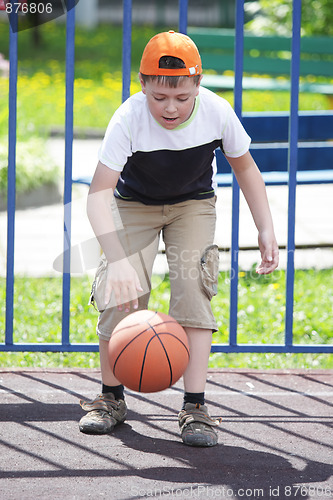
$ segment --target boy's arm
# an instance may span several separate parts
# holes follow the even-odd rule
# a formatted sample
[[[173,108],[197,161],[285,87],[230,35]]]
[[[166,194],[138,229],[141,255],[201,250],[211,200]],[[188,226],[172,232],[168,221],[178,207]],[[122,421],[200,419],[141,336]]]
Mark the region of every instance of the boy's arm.
[[[261,262],[257,269],[258,274],[269,274],[278,266],[279,258],[279,251],[274,232],[273,223],[269,206],[264,182],[260,172],[250,153],[250,151],[237,158],[226,157],[232,168],[252,214],[254,221],[259,233],[258,237],[261,256]]]
[[[118,237],[111,207],[115,189],[119,178],[120,172],[111,169],[99,162],[90,186],[87,202],[87,214],[92,227],[109,264],[108,267],[105,294],[105,304],[109,303],[112,291],[114,292],[117,305],[120,311],[123,303],[126,311],[129,311],[131,301],[134,309],[138,307],[137,291],[142,291],[138,277],[136,272],[129,262]]]

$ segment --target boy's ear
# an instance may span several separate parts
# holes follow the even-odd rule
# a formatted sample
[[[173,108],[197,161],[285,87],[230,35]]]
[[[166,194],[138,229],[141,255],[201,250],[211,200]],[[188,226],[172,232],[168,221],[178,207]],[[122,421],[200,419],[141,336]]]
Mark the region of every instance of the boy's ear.
[[[146,87],[143,79],[141,73],[139,73],[139,78],[141,86],[142,91],[145,95],[146,93]]]
[[[196,95],[198,95],[200,86],[203,76],[204,75],[200,75],[200,76],[197,86],[197,91]]]

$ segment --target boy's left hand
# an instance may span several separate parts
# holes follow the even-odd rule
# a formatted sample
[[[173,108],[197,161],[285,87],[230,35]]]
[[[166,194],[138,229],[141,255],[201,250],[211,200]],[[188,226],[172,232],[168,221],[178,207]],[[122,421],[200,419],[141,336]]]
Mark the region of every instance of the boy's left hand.
[[[274,271],[277,267],[279,263],[279,251],[277,243],[274,234],[266,233],[259,233],[258,242],[259,240],[259,247],[261,254],[261,262],[256,269],[257,274],[268,274]]]

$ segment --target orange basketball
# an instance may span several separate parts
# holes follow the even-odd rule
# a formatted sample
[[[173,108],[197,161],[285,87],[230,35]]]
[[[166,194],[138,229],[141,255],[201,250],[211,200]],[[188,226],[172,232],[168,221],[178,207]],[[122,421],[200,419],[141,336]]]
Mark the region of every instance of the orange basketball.
[[[138,392],[154,392],[161,391],[171,386],[183,375],[189,360],[189,347],[185,330],[171,317],[163,313],[145,310],[141,310],[130,314],[117,325],[112,334],[109,344],[109,358],[112,370],[116,378],[126,387]]]

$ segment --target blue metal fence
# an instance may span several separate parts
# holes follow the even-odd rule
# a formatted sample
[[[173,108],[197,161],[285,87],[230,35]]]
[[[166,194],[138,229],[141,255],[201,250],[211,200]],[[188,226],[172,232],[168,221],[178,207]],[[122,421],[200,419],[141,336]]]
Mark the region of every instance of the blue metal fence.
[[[74,90],[75,44],[75,0],[68,0],[66,39],[66,98],[65,143],[64,208],[64,263],[62,303],[62,343],[47,344],[43,343],[17,343],[13,341],[14,309],[14,278],[15,221],[16,112],[17,106],[17,66],[18,62],[17,49],[18,34],[17,29],[17,15],[13,12],[10,24],[9,126],[8,159],[7,269],[6,280],[6,322],[5,343],[0,344],[0,351],[98,352],[98,344],[79,344],[70,342],[70,297],[71,275],[66,270],[70,269],[72,177],[73,113]],[[239,218],[239,187],[234,176],[232,186],[232,227],[229,344],[213,344],[211,352],[333,352],[333,345],[294,345],[293,338],[294,272],[296,187],[298,124],[298,93],[300,48],[301,0],[293,0],[293,23],[291,77],[291,93],[289,127],[289,150],[288,167],[289,171],[288,192],[288,227],[285,330],[285,343],[281,345],[267,345],[239,344],[237,335],[238,290]],[[244,18],[244,0],[236,0],[235,74],[234,102],[237,115],[242,119],[243,34]],[[123,90],[122,97],[124,101],[130,96],[131,71],[131,62],[132,0],[123,0]],[[179,0],[179,32],[187,33],[188,0]]]

